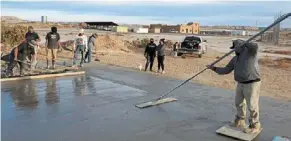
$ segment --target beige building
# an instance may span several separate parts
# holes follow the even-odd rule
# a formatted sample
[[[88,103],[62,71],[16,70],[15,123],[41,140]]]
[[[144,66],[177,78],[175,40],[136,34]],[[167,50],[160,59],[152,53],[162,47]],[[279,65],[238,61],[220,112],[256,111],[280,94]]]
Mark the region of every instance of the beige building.
[[[179,33],[180,31],[180,25],[165,25],[161,27],[161,32],[164,33]]]
[[[128,27],[124,26],[116,26],[112,28],[112,30],[113,32],[126,33],[128,32]]]
[[[172,25],[156,24],[151,24],[149,29],[149,33],[182,33],[195,34],[199,34],[200,32],[200,25],[199,23],[195,23],[191,22],[192,23],[189,23],[185,25]]]
[[[161,28],[157,28],[159,27],[155,28],[151,28],[149,29],[149,33],[160,33],[161,32]]]
[[[189,23],[185,25],[180,25],[180,33],[186,33],[195,34],[199,34],[200,32],[200,24],[198,23]]]

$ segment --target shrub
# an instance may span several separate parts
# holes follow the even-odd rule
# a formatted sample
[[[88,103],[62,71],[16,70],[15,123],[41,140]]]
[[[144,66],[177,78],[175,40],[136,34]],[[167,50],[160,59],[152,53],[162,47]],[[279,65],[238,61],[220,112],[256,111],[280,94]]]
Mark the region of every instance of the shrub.
[[[1,27],[2,34],[1,32],[1,43],[2,43],[7,47],[13,47],[17,45],[22,41],[25,39],[25,35],[27,31],[27,27],[18,25],[17,26],[13,26],[3,25]]]
[[[149,39],[147,38],[143,38],[145,39],[142,39],[140,43],[142,43],[139,45],[143,48],[145,48],[149,42]]]

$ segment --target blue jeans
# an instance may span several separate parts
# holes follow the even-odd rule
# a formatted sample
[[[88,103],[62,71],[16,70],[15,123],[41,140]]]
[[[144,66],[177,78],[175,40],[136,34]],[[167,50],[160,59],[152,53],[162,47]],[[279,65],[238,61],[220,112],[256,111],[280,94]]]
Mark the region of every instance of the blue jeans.
[[[88,46],[88,51],[86,52],[85,59],[86,61],[88,58],[88,62],[91,62],[92,56],[92,47],[90,46]]]
[[[78,45],[75,50],[74,55],[73,65],[76,65],[78,58],[79,53],[81,53],[81,59],[80,64],[81,66],[84,62],[84,46],[82,45]]]

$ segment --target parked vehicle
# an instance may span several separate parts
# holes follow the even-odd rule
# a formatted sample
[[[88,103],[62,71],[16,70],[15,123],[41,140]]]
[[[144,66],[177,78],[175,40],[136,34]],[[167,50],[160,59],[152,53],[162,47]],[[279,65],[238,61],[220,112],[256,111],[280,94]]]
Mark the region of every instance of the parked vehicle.
[[[199,36],[190,35],[192,36],[186,36],[184,40],[181,44],[181,46],[177,51],[177,55],[180,56],[184,54],[197,54],[200,59],[204,53],[205,55],[207,48],[207,41],[202,39],[202,37],[197,37]]]

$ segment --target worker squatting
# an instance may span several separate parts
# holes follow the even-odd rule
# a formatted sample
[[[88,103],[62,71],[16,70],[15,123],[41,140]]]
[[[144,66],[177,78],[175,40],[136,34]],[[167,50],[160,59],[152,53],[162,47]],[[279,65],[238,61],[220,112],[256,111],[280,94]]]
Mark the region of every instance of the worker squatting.
[[[8,57],[8,66],[6,72],[6,76],[13,76],[13,70],[17,64],[19,64],[20,76],[24,76],[24,71],[27,67],[31,67],[31,69],[35,67],[37,63],[37,53],[39,48],[39,44],[41,40],[38,34],[34,30],[32,26],[29,26],[27,34],[26,32],[25,38],[17,47],[13,48]],[[92,34],[87,40],[87,36],[84,33],[84,31],[82,28],[77,35],[74,40],[73,50],[74,52],[73,67],[77,67],[77,64],[79,64],[79,67],[82,67],[84,62],[91,62],[92,56],[92,49],[95,45],[95,41],[97,37],[96,33]],[[57,31],[57,27],[51,27],[51,31],[45,36],[46,62],[47,66],[45,67],[48,69],[55,69],[56,67],[57,53],[60,47],[60,36]],[[81,60],[78,60],[78,55],[81,54]],[[51,60],[51,65],[49,64]]]

